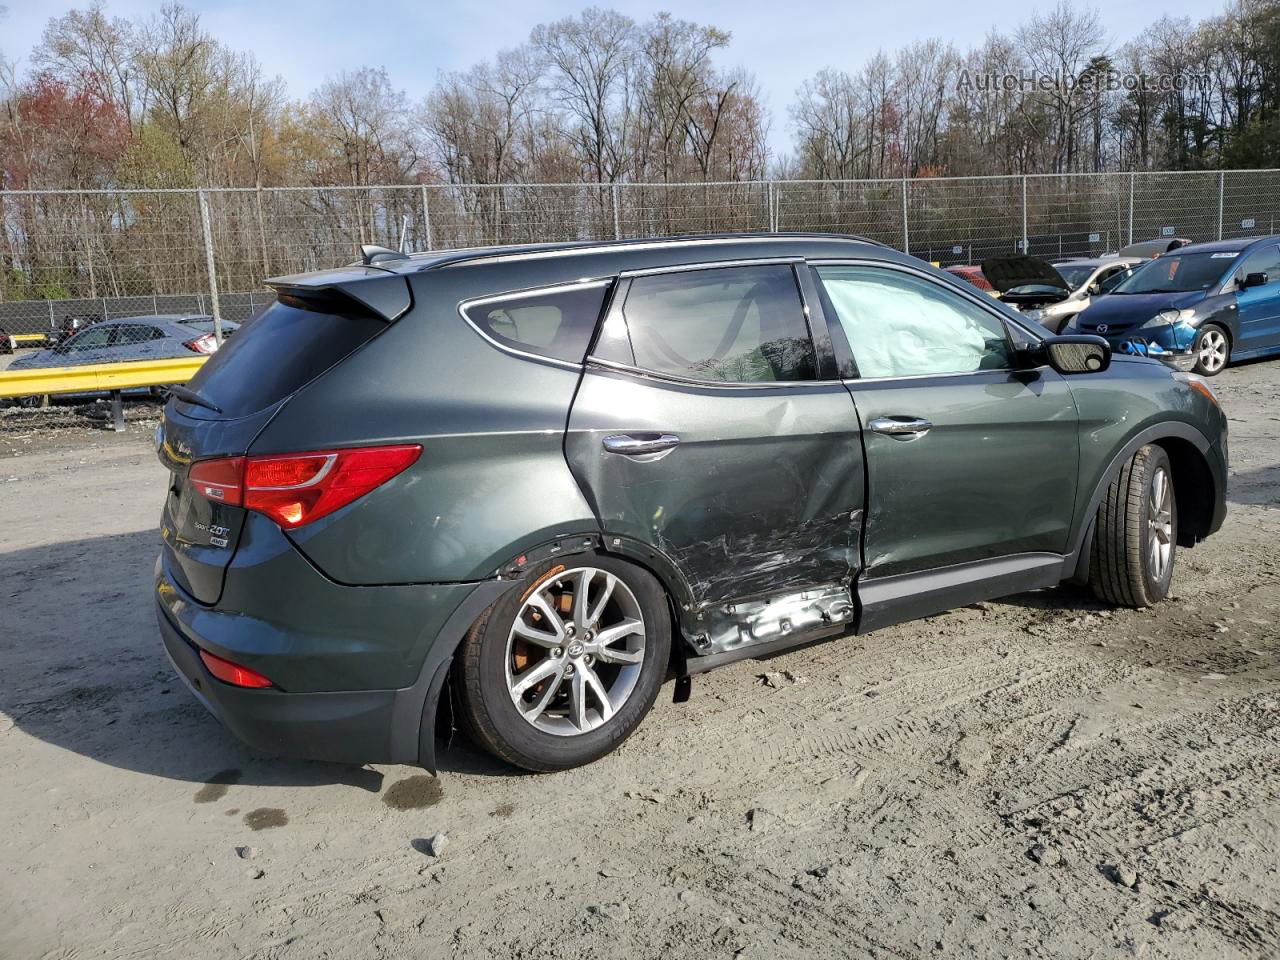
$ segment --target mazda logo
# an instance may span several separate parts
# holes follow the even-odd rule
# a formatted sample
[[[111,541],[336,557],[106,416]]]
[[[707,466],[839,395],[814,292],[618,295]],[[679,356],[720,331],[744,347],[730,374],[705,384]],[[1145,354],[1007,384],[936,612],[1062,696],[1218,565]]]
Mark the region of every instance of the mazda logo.
[[[1099,324],[1096,329],[1099,334],[1105,334],[1109,329],[1109,324]]]

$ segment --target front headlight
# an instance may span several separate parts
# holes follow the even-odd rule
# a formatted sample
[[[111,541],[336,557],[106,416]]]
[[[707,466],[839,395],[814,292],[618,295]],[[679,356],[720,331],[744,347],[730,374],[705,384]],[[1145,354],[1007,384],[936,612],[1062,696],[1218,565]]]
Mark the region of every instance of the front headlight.
[[[1167,326],[1192,319],[1195,315],[1195,309],[1167,309],[1159,312],[1143,324],[1140,329]]]
[[[1045,315],[1045,311],[1040,308],[1030,308],[1023,311],[1024,316],[1036,321],[1038,321]]]
[[[1171,375],[1174,380],[1185,384],[1208,399],[1216,406],[1220,408],[1220,402],[1216,393],[1205,378],[1193,373],[1174,371]]]

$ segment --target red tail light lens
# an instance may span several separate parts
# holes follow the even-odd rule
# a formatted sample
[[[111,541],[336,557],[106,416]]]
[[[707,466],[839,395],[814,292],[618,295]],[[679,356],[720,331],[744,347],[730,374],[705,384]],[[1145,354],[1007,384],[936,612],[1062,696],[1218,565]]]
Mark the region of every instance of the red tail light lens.
[[[200,650],[200,657],[212,675],[223,682],[236,686],[251,688],[267,688],[273,686],[273,682],[260,673],[218,657],[204,650]]]
[[[233,505],[242,505],[242,489],[244,457],[235,457],[213,460],[200,461],[192,465],[188,477],[190,483],[197,493],[208,499]]]
[[[285,455],[232,458],[199,462],[193,465],[189,477],[196,492],[209,499],[242,506],[268,516],[284,529],[293,529],[315,521],[351,503],[385,483],[417,461],[422,451],[422,446],[410,445],[362,448]]]
[[[216,352],[218,345],[215,337],[209,333],[184,343],[186,347],[194,352],[207,355]]]

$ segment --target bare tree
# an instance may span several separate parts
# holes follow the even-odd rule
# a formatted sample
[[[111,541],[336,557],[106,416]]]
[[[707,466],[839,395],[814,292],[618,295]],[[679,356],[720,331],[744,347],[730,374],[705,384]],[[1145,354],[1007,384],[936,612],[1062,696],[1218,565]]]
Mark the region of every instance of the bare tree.
[[[1034,15],[1016,34],[1017,41],[1028,64],[1035,74],[1053,80],[1023,99],[1023,116],[1046,141],[1051,152],[1050,172],[1062,172],[1073,169],[1079,147],[1078,126],[1085,99],[1077,82],[1086,72],[1091,60],[1103,51],[1104,32],[1097,11],[1070,6],[1066,0],[1058,0],[1057,5],[1047,13]]]
[[[534,48],[551,71],[548,85],[555,102],[566,111],[573,124],[571,131],[572,142],[581,159],[585,177],[599,183],[617,181],[625,172],[630,158],[625,153],[633,121],[638,32],[633,20],[615,11],[591,7],[578,16],[537,27],[530,38]]]

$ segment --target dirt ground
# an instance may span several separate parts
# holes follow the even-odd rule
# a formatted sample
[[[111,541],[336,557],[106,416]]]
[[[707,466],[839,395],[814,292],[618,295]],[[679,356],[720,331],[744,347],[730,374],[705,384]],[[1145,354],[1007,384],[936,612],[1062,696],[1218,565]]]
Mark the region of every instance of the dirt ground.
[[[220,728],[173,677],[155,635],[149,585],[164,478],[150,447],[155,407],[131,406],[129,431],[110,435],[70,412],[0,411],[0,959],[50,958],[661,957],[1277,957],[1280,949],[1280,361],[1231,369],[1216,381],[1232,420],[1230,514],[1223,532],[1178,559],[1174,597],[1151,611],[1112,610],[1066,588],[1027,594],[697,677],[689,704],[664,699],[620,752],[587,768],[556,775],[522,776],[461,745],[446,753],[438,781],[410,767],[346,768],[257,757]]]

